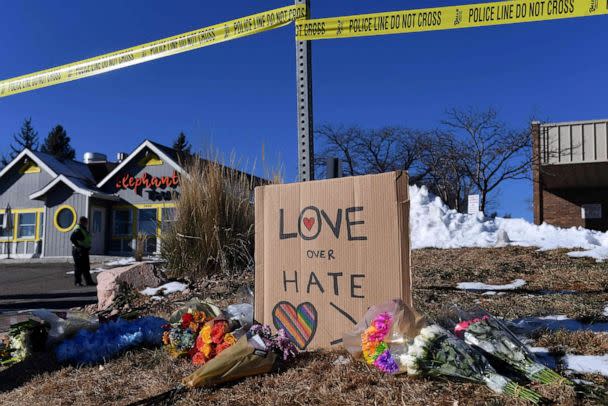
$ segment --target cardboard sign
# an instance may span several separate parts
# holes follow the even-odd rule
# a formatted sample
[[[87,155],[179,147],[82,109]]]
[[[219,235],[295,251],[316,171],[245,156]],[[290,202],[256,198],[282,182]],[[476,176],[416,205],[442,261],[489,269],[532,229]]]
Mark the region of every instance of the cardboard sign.
[[[406,172],[393,172],[383,174],[318,181],[257,187],[255,191],[255,317],[257,321],[284,329],[300,350],[340,345],[342,333],[350,331],[370,306],[398,298],[411,305],[408,178]]]

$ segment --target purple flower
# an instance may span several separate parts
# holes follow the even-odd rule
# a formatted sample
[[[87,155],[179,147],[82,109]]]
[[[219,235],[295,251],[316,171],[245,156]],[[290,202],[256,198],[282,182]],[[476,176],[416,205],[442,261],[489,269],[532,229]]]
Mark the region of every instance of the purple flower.
[[[396,363],[391,355],[389,350],[385,350],[374,362],[374,365],[381,371],[389,374],[393,374],[399,371],[399,369]]]

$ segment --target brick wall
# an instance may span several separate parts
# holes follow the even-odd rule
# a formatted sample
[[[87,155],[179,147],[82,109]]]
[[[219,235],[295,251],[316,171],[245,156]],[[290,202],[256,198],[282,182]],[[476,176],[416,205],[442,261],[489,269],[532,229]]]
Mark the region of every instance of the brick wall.
[[[544,222],[557,226],[564,227],[580,226],[586,228],[604,231],[608,230],[608,188],[579,188],[575,189],[542,190],[542,206],[541,210]],[[582,219],[581,212],[581,206],[584,204],[592,204],[599,203],[602,205],[602,219]]]

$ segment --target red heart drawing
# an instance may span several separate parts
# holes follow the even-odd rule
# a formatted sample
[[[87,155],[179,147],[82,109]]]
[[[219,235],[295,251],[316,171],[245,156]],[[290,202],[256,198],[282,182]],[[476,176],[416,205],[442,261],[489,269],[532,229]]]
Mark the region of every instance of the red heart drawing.
[[[303,220],[304,226],[310,231],[315,223],[315,219],[311,217],[305,217]]]
[[[304,350],[312,340],[316,332],[317,324],[317,312],[314,306],[309,302],[305,302],[298,305],[297,308],[287,301],[280,301],[275,306],[272,313],[274,326],[278,329],[283,329],[291,340],[300,350]]]

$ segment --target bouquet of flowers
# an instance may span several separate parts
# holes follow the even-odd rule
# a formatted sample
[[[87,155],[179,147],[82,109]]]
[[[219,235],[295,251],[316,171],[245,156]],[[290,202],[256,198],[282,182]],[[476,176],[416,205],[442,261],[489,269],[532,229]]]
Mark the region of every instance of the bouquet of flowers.
[[[370,326],[361,334],[362,350],[363,357],[367,363],[374,366],[378,369],[385,373],[394,374],[400,371],[399,367],[392,356],[389,346],[385,340],[391,328],[393,321],[393,316],[387,312],[382,312],[372,322]]]
[[[165,325],[162,340],[164,347],[172,357],[176,358],[188,355],[192,357],[195,352],[196,339],[209,316],[204,311],[189,309],[181,315],[178,322]]]
[[[484,356],[440,326],[433,324],[422,329],[408,349],[408,353],[399,357],[399,363],[406,368],[408,375],[415,376],[423,376],[450,377],[484,384],[496,393],[506,394],[510,396],[528,400],[537,404],[541,398],[536,392],[521,386],[496,372]]]
[[[28,320],[23,322],[11,325],[8,334],[8,341],[0,341],[0,365],[9,365],[23,361],[34,351],[42,350],[45,344],[47,332],[42,323],[34,320]]]
[[[407,372],[411,376],[427,376],[455,378],[487,385],[491,390],[538,403],[541,398],[538,394],[521,386],[497,373],[484,356],[437,324],[428,325],[419,314],[399,300],[396,300],[385,304],[371,307],[361,322],[355,326],[355,330],[344,335],[343,340],[345,346],[354,357],[361,356],[367,363],[386,373],[394,374]]]
[[[190,358],[194,365],[202,365],[232,345],[237,342],[237,337],[232,332],[235,326],[220,317],[210,319],[208,315],[202,310],[189,309],[188,312],[183,313],[179,322],[165,326],[165,331],[163,334],[163,343],[170,355],[176,358],[182,356],[186,356]]]
[[[297,350],[284,331],[279,330],[276,334],[272,334],[270,327],[265,325],[254,325],[246,334],[241,336],[237,342],[203,365],[196,371],[182,380],[183,385],[192,388],[216,385],[241,379],[245,377],[268,373],[274,368],[278,356],[280,355],[283,361],[292,360],[297,354]]]
[[[279,329],[276,334],[272,334],[271,328],[267,325],[256,324],[248,331],[248,336],[253,336],[257,335],[261,338],[268,350],[272,351],[281,356],[283,361],[289,361],[297,357],[298,351],[283,329]]]
[[[533,354],[529,352],[525,345],[500,321],[486,312],[479,310],[477,314],[467,313],[455,307],[451,316],[446,317],[446,327],[453,329],[454,333],[468,344],[505,363],[532,381],[547,384],[559,382],[571,384],[572,383],[549,368],[537,362]]]

